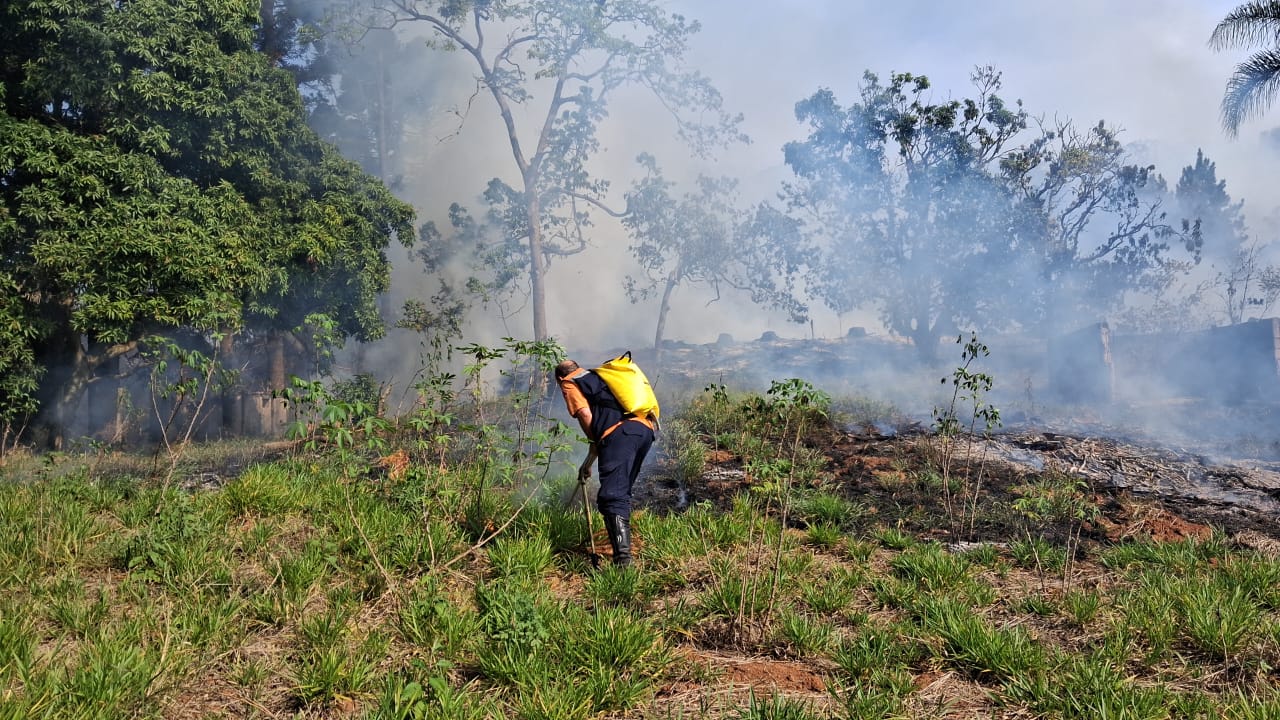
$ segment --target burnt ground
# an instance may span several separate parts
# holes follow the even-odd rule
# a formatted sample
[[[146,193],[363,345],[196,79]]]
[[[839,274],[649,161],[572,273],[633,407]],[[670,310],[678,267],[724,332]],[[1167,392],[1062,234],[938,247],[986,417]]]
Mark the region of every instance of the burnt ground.
[[[1228,406],[1207,397],[1159,397],[1130,383],[1116,388],[1116,399],[1105,404],[1081,405],[1047,393],[1043,352],[996,345],[978,369],[993,374],[996,388],[983,399],[1002,409],[1004,426],[986,439],[960,440],[950,467],[953,473],[981,475],[985,502],[991,509],[974,539],[1004,539],[1016,523],[1000,510],[1017,498],[1016,488],[1047,473],[1059,473],[1085,481],[1104,521],[1124,528],[1155,512],[1232,534],[1249,531],[1280,539],[1280,403],[1280,399],[1255,398]],[[694,397],[709,383],[729,383],[742,388],[767,388],[770,378],[801,377],[838,397],[878,397],[852,415],[894,414],[895,420],[836,429],[809,444],[825,456],[830,489],[866,506],[867,523],[898,523],[923,529],[948,526],[938,487],[919,486],[920,475],[937,464],[938,441],[925,430],[932,421],[929,411],[951,395],[936,379],[949,377],[956,358],[941,358],[935,366],[922,365],[909,345],[889,337],[866,336],[829,340],[765,339],[697,345],[670,342],[660,359],[645,351],[635,354],[642,366],[662,368],[651,375],[657,389],[672,397]],[[657,456],[646,468],[647,481],[637,486],[639,505],[656,512],[679,511],[685,504],[707,500],[721,505],[750,483],[739,458],[717,453],[703,477],[682,488],[663,458],[660,437]]]
[[[943,540],[1004,541],[1020,535],[1025,524],[1012,510],[1011,503],[1021,496],[1019,489],[1030,481],[1054,474],[1081,479],[1100,515],[1087,534],[1097,541],[1140,534],[1173,541],[1190,535],[1206,536],[1213,527],[1231,536],[1268,537],[1280,545],[1280,462],[1265,460],[1227,460],[1190,449],[1153,446],[1117,439],[1022,429],[996,433],[987,438],[959,438],[955,443],[949,468],[958,480],[980,481],[983,508],[973,531],[954,538],[948,530],[948,517],[936,475],[942,463],[940,440],[916,426],[888,434],[870,426],[835,432],[808,442],[826,458],[826,488],[862,505],[864,525],[895,525]],[[724,451],[711,451],[704,476],[684,487],[675,476],[668,459],[660,451],[637,487],[638,506],[659,513],[678,511],[689,504],[705,501],[727,508],[736,494],[753,484],[740,459]],[[934,483],[920,480],[933,469]]]

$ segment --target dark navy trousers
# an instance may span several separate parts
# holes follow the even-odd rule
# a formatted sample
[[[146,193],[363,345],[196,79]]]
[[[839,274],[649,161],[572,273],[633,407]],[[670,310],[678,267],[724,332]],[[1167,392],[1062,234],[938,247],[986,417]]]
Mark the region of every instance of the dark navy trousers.
[[[600,487],[597,497],[598,508],[602,514],[611,515],[629,516],[631,512],[632,490],[643,462],[654,440],[654,433],[646,424],[635,420],[626,420],[598,443],[598,469],[600,480]]]

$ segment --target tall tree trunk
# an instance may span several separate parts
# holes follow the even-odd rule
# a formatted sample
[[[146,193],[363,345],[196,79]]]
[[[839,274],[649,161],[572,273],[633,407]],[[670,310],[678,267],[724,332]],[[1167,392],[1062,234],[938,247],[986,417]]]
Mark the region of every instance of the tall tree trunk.
[[[527,199],[527,217],[530,258],[531,301],[533,317],[534,340],[540,342],[548,339],[548,335],[545,305],[545,261],[541,233],[541,213],[540,200],[537,195],[537,183],[533,177],[526,175],[524,186]]]
[[[669,312],[671,297],[682,276],[682,263],[677,263],[667,278],[660,305],[655,333],[654,346],[656,361],[660,364],[662,355],[662,344],[664,337],[666,320]]]
[[[928,321],[918,321],[917,326],[911,331],[911,339],[917,351],[917,355],[922,363],[931,365],[938,360],[938,352],[939,336],[934,328],[929,328]]]

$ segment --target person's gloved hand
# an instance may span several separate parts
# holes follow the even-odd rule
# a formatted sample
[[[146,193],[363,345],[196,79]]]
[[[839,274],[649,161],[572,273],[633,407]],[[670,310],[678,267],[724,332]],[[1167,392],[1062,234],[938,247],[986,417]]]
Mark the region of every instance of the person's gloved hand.
[[[585,483],[590,479],[593,465],[597,457],[597,451],[595,443],[591,443],[589,447],[589,451],[579,469],[578,476],[579,483]]]

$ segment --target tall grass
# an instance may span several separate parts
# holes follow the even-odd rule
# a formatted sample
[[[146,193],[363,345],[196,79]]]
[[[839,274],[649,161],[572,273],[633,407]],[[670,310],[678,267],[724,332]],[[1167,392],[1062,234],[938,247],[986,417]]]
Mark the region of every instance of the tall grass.
[[[536,401],[501,416],[502,402],[486,391],[465,410],[437,403],[436,415],[368,442],[317,443],[285,459],[252,465],[218,489],[193,491],[141,475],[98,477],[84,467],[32,467],[21,481],[0,483],[0,718],[150,718],[173,715],[241,717],[502,718],[692,717],[737,718],[874,718],[927,716],[921,689],[934,681],[959,682],[986,714],[1054,718],[1276,717],[1275,668],[1280,665],[1280,563],[1237,548],[1225,536],[1175,543],[1090,541],[1073,558],[1090,569],[1087,584],[1046,573],[1066,549],[1052,534],[1021,532],[958,554],[943,544],[952,522],[883,501],[882,487],[861,487],[835,475],[817,449],[834,436],[823,398],[800,383],[783,384],[770,395],[706,392],[683,417],[681,473],[695,501],[685,509],[637,513],[633,529],[643,542],[636,567],[592,570],[585,559],[586,521],[546,490],[574,480],[557,435],[539,436]],[[822,678],[827,694],[726,683],[725,670],[745,661]],[[697,462],[715,451],[746,472],[738,492],[699,499]],[[393,478],[379,459],[395,448],[416,459]],[[942,493],[935,468],[909,468],[904,476],[935,484],[911,491]],[[972,519],[973,485],[955,477],[965,519]],[[1033,572],[1044,587],[1028,593]]]

